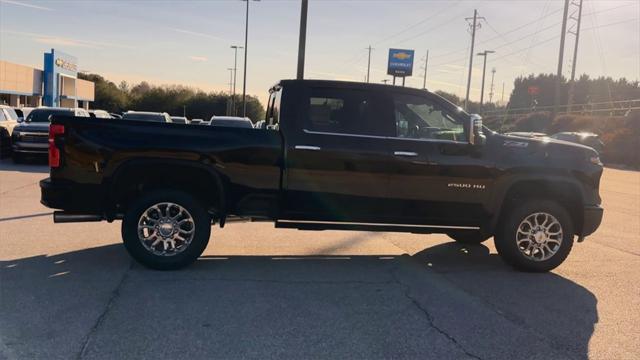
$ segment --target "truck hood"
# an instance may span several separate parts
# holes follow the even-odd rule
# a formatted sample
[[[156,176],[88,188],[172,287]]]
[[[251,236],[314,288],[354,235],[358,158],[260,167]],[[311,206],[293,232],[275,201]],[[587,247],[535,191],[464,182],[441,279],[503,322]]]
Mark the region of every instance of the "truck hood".
[[[530,161],[536,159],[543,163],[556,165],[567,168],[575,168],[580,167],[584,164],[589,162],[591,158],[598,157],[598,153],[593,149],[587,146],[570,142],[553,139],[548,137],[538,138],[521,137],[509,135],[495,134],[491,139],[496,147],[500,147],[502,153],[512,158],[520,158],[524,161],[525,159]]]
[[[48,133],[50,124],[49,122],[32,122],[34,123],[28,122],[23,122],[19,124],[14,128],[14,131],[35,132],[41,132]]]

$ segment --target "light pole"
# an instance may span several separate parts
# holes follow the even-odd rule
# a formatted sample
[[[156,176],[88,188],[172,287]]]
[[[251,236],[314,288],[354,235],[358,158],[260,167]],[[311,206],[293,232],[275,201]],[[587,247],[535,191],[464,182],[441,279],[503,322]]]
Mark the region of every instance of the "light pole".
[[[237,53],[238,49],[244,49],[244,47],[235,45],[230,46],[234,51],[234,57],[233,78],[233,83],[232,98],[231,103],[232,109],[232,113],[229,115],[235,116],[236,114],[235,103],[236,85],[237,63]]]
[[[247,58],[248,36],[248,31],[249,9],[249,0],[242,0],[246,2],[246,6],[245,29],[245,33],[244,56],[244,61],[243,84],[243,117],[246,117],[246,86],[247,64]],[[253,1],[260,1],[258,0],[250,0]]]
[[[305,50],[306,46],[306,38],[307,18],[308,4],[308,0],[302,0],[301,5],[300,25],[299,36],[298,62],[297,67],[297,79],[302,80],[304,77]]]
[[[483,56],[484,59],[483,64],[482,83],[481,88],[480,105],[482,108],[483,103],[484,89],[485,81],[486,63],[487,59],[487,55],[491,53],[495,53],[495,51],[485,50],[484,52],[476,54],[479,56]]]

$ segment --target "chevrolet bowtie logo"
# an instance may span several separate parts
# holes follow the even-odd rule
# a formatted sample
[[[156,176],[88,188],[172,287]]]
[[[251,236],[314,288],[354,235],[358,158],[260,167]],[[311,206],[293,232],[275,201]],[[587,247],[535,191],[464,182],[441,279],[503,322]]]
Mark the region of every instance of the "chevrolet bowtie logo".
[[[392,55],[392,57],[401,60],[405,60],[410,58],[412,56],[409,54],[404,52],[400,52]]]

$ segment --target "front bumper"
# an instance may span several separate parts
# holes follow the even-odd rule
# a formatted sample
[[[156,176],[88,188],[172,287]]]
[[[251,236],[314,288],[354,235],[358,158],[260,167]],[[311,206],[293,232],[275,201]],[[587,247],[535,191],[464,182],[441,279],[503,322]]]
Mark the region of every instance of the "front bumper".
[[[12,145],[12,152],[22,153],[43,154],[48,154],[48,143],[40,143],[18,142],[14,142]]]
[[[579,235],[583,237],[590,235],[596,231],[600,225],[602,221],[603,215],[603,208],[599,205],[592,205],[588,206],[585,206],[583,210],[583,224],[581,232]]]

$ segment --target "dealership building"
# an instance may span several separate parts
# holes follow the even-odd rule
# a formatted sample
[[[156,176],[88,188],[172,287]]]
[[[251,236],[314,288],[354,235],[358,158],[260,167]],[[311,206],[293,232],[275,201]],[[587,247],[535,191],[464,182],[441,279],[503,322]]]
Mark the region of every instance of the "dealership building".
[[[78,107],[89,109],[90,102],[94,101],[95,94],[94,83],[89,81],[78,79],[78,63],[77,58],[51,48],[51,52],[45,53],[44,58],[43,70],[27,66],[0,60],[0,104],[5,104],[15,107],[33,107],[43,105],[53,107]]]

